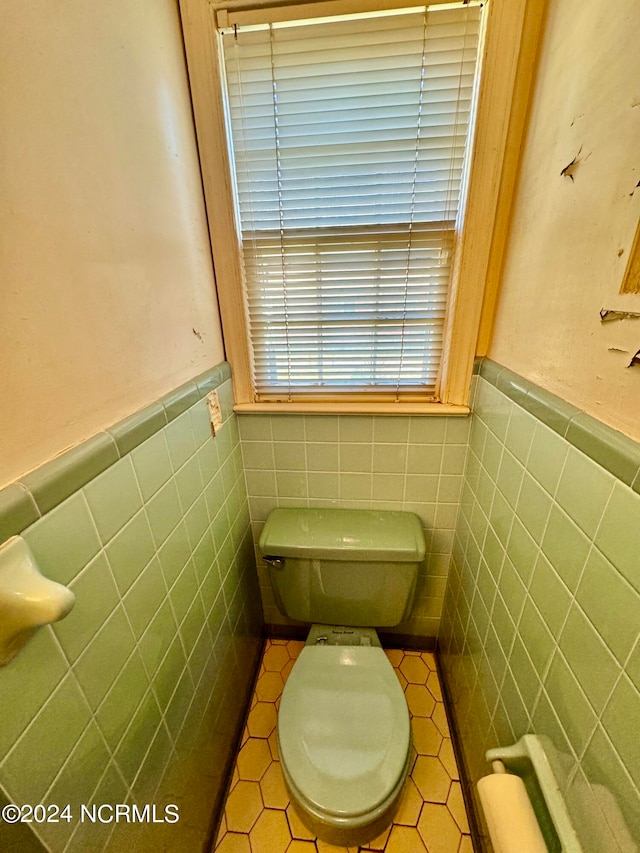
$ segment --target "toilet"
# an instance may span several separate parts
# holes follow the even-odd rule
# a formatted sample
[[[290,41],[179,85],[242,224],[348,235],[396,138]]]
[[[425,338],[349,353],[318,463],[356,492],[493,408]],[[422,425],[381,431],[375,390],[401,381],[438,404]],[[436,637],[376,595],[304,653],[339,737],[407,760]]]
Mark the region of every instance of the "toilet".
[[[418,516],[407,512],[329,509],[283,508],[271,511],[259,539],[260,554],[267,566],[278,609],[292,619],[311,624],[307,639],[284,687],[278,714],[278,744],[283,775],[293,805],[306,827],[321,839],[338,846],[357,846],[377,836],[392,822],[410,766],[411,750],[410,718],[404,693],[374,629],[397,625],[409,616],[414,597],[419,564],[425,557],[425,539]]]

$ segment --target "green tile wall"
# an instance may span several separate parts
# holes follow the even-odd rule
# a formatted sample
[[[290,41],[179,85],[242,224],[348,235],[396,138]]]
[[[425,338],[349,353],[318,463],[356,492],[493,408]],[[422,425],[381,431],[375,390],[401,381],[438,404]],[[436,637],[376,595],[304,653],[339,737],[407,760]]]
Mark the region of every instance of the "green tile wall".
[[[40,631],[10,667],[0,670],[0,801],[60,803],[179,803],[179,825],[38,824],[30,834],[0,824],[0,846],[65,851],[138,849],[199,850],[204,840],[259,649],[262,622],[284,626],[262,566],[256,583],[253,548],[269,510],[276,506],[336,506],[412,510],[421,517],[429,546],[411,619],[396,630],[422,640],[438,636],[444,673],[462,740],[464,765],[472,781],[487,771],[484,750],[532,732],[543,734],[587,853],[632,850],[640,832],[640,757],[635,723],[640,717],[640,570],[640,455],[637,445],[497,365],[486,361],[475,381],[473,418],[233,415],[228,368],[203,376],[0,493],[0,535],[23,534],[47,575],[73,588],[78,602],[67,620]],[[218,385],[226,420],[220,435],[211,439],[203,396]]]
[[[636,850],[640,832],[640,644],[640,495],[634,489],[640,457],[636,443],[600,425],[589,431],[596,422],[491,362],[484,363],[475,382],[470,448],[454,541],[452,562],[439,641],[444,674],[462,744],[465,768],[472,783],[490,770],[484,760],[485,749],[511,743],[529,731],[543,736],[586,853],[598,853]]]
[[[76,449],[69,469],[69,455],[0,493],[5,533],[21,532],[46,575],[67,585],[76,593],[76,606],[65,620],[42,629],[10,665],[0,670],[0,795],[15,803],[71,804],[74,820],[31,825],[32,831],[0,824],[0,847],[85,853],[89,850],[200,850],[209,832],[212,814],[222,795],[226,769],[260,649],[262,624],[237,421],[232,411],[231,384],[227,367],[208,373],[90,443],[91,453]],[[181,818],[178,824],[80,823],[79,804],[156,804],[160,813],[167,803],[178,804]],[[204,394],[218,385],[225,423],[216,438],[211,436]],[[86,465],[98,444],[117,448],[116,461],[98,461],[100,473],[87,481]]]
[[[253,534],[256,543],[271,508],[291,506],[369,508],[413,511],[421,518],[427,539],[427,556],[422,568],[411,618],[394,630],[398,633],[434,640],[438,631],[450,559],[468,441],[470,419],[408,416],[239,415],[240,432]],[[266,571],[257,555],[265,622],[271,625],[285,625],[288,621],[277,611]]]

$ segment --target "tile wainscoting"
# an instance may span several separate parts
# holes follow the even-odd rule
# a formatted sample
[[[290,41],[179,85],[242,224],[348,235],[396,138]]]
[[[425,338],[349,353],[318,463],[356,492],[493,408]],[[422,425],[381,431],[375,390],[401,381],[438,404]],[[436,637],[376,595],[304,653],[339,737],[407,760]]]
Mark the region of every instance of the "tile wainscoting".
[[[483,759],[486,748],[510,744],[529,731],[542,735],[586,853],[637,851],[640,834],[640,642],[640,493],[640,446],[491,361],[484,360],[475,379],[472,430],[439,643],[444,676],[461,741],[464,767],[472,783],[490,770]]]
[[[470,424],[470,417],[335,415],[243,415],[238,415],[253,534],[256,544],[269,511],[276,507],[335,507],[413,511],[421,518],[427,542],[427,556],[422,566],[411,619],[389,632],[417,638],[434,643],[438,632],[452,548],[454,530],[462,486]],[[276,608],[266,569],[256,551],[265,621],[272,628],[293,625]]]
[[[224,792],[225,772],[239,733],[261,647],[263,620],[283,633],[293,629],[277,612],[264,569],[255,572],[254,544],[273,506],[333,506],[412,510],[419,515],[427,533],[428,551],[412,618],[397,631],[423,645],[439,637],[440,656],[467,775],[472,782],[485,772],[484,749],[513,741],[529,730],[544,736],[587,853],[635,850],[640,831],[640,755],[634,722],[640,719],[640,450],[637,444],[486,359],[475,378],[473,418],[233,415],[229,367],[223,365],[0,491],[0,539],[23,534],[46,575],[73,588],[77,605],[66,620],[41,630],[14,662],[0,672],[3,724],[0,730],[0,797],[18,803],[179,803],[179,825],[125,826],[67,823],[40,825],[18,841],[19,828],[0,824],[0,846],[38,851],[181,849],[200,849]],[[211,438],[204,396],[214,386],[219,390],[226,423],[216,438]]]
[[[5,798],[15,803],[70,804],[73,820],[31,825],[35,832],[0,823],[0,848],[5,849],[65,851],[107,850],[201,850],[222,797],[262,646],[262,624],[243,469],[228,366],[224,363],[0,492],[0,530],[2,540],[19,533],[30,544],[44,575],[71,587],[77,604],[65,620],[42,629],[11,664],[0,671],[0,785]],[[155,804],[161,816],[166,803],[178,804],[181,819],[175,824],[80,823],[80,804]],[[204,395],[217,386],[225,422],[217,437],[212,437]]]

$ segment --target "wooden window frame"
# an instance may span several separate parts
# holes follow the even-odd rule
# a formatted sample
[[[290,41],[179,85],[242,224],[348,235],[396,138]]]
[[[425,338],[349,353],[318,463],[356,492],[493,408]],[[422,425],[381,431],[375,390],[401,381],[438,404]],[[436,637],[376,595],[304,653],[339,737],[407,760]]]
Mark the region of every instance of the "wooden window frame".
[[[228,150],[217,27],[242,14],[233,7],[243,5],[245,0],[180,0],[180,9],[226,355],[231,365],[237,412],[418,414],[467,415],[470,382],[475,354],[482,354],[489,339],[509,225],[511,206],[546,0],[488,0],[480,80],[461,235],[457,246],[445,330],[445,343],[439,388],[439,402],[404,401],[379,403],[368,394],[348,400],[324,396],[320,401],[254,402],[238,233]],[[319,15],[407,5],[406,0],[319,0],[312,5]],[[274,4],[256,0],[254,15],[260,15],[260,7]],[[290,15],[291,6],[282,6],[283,14]]]

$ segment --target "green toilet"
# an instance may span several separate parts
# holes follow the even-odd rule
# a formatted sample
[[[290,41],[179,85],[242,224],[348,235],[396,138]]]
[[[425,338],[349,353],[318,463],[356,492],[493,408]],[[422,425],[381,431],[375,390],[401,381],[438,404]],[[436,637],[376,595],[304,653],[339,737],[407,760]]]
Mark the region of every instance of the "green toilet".
[[[278,609],[292,619],[311,624],[306,643],[289,676],[282,695],[278,719],[279,749],[282,769],[291,800],[305,825],[320,838],[338,846],[359,845],[381,833],[393,819],[409,768],[411,749],[410,719],[404,693],[374,629],[395,626],[408,617],[413,602],[420,563],[425,557],[425,540],[419,518],[410,512],[302,508],[272,510],[259,539],[259,550],[267,565]]]

